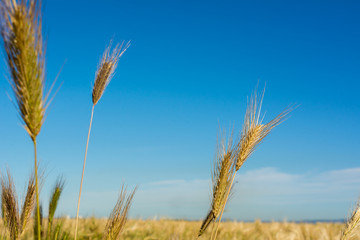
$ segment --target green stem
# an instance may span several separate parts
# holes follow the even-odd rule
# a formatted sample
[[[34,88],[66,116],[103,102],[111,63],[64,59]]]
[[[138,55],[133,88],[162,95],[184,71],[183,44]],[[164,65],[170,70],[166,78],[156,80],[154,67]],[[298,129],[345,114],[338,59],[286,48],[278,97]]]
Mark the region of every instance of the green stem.
[[[78,221],[79,217],[79,213],[80,203],[82,188],[84,175],[85,167],[87,156],[88,147],[91,130],[92,123],[94,110],[95,105],[93,105],[91,115],[89,128],[88,133],[86,146],[83,167],[81,180],[79,194],[77,208],[76,220],[75,225],[75,231],[74,240],[78,239],[77,238]]]
[[[47,229],[46,240],[49,240],[51,236],[52,221],[53,219],[50,215],[48,218],[48,224]]]
[[[37,218],[36,216],[37,222],[38,240],[41,240],[41,233],[40,216],[39,198],[38,180],[38,175],[37,168],[38,170],[37,157],[37,152],[36,143],[36,139],[33,140],[34,148],[34,152],[35,170],[35,183],[36,199],[36,203],[37,205],[36,210]]]

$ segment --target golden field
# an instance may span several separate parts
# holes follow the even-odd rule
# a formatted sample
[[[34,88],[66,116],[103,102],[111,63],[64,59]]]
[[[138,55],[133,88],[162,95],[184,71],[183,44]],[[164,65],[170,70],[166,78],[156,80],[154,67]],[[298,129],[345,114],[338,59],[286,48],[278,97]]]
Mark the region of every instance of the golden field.
[[[253,222],[224,222],[220,225],[219,234],[217,239],[232,240],[238,239],[249,240],[271,240],[276,239],[283,240],[325,240],[340,239],[342,229],[344,228],[344,224],[338,223],[308,223],[276,222],[266,223],[259,221]],[[126,223],[124,231],[121,234],[119,239],[130,240],[187,240],[196,239],[197,234],[202,221],[165,220],[130,220]],[[80,219],[78,234],[78,239],[87,240],[93,240],[102,239],[103,232],[106,223],[106,219],[86,218],[88,219]],[[69,239],[73,239],[73,228],[75,221],[71,219],[64,221],[63,229],[69,233]],[[32,229],[28,228],[22,239],[33,239]],[[212,228],[211,226],[199,239],[209,239]],[[355,234],[352,239],[360,239],[360,231]],[[2,224],[2,234],[5,231]]]

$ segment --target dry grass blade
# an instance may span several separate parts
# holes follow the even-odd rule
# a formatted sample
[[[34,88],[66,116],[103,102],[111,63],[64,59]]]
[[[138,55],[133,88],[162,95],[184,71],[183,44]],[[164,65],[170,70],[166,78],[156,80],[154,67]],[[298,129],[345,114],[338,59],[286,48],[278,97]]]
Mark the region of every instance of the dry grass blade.
[[[211,208],[207,216],[204,220],[201,226],[199,231],[198,236],[201,236],[210,224],[212,222],[217,218],[218,218],[222,208],[223,208],[226,203],[226,198],[227,194],[231,187],[231,178],[234,172],[234,158],[236,155],[233,148],[231,138],[228,142],[227,147],[224,140],[221,141],[217,148],[217,155],[216,160],[214,165],[214,169],[212,177],[212,182],[213,186],[212,191],[212,197]]]
[[[125,224],[127,220],[127,217],[131,204],[133,198],[137,188],[135,188],[131,194],[127,196],[126,192],[126,188],[123,186],[120,193],[118,200],[111,214],[110,215],[106,225],[103,240],[116,240],[123,229]]]
[[[96,105],[99,100],[103,94],[105,89],[109,83],[117,66],[118,61],[121,56],[126,50],[129,47],[130,43],[128,42],[123,49],[123,42],[120,46],[119,44],[111,51],[111,43],[105,51],[102,58],[97,71],[94,84],[92,93],[92,97],[93,105]]]
[[[41,17],[40,13],[41,1],[30,1],[24,0],[17,4],[16,1],[2,0],[1,16],[2,20],[1,29],[1,33],[4,43],[4,47],[7,57],[7,62],[11,75],[11,79],[10,83],[15,94],[17,108],[25,128],[32,139],[35,140],[40,131],[44,120],[45,108],[45,103],[48,99],[44,99],[43,94],[45,64],[45,60],[43,54],[43,41],[41,31]]]
[[[8,170],[7,175],[7,177],[2,176],[1,179],[1,188],[2,192],[1,197],[2,204],[1,202],[2,207],[3,215],[6,220],[6,226],[8,229],[10,235],[10,239],[14,240],[18,238],[21,233],[20,230],[20,225],[18,211],[17,197],[16,195],[14,183],[10,174]]]
[[[36,193],[35,184],[35,180],[33,175],[29,178],[26,194],[22,207],[22,209],[20,219],[20,225],[21,233],[24,232],[26,225],[27,224],[34,209],[35,201],[35,191]]]
[[[345,228],[342,233],[340,240],[344,240],[349,239],[353,235],[355,231],[354,230],[360,226],[360,199],[359,199],[355,209],[354,210],[351,215],[346,224]]]
[[[242,131],[240,141],[238,145],[238,155],[236,163],[236,171],[238,171],[243,164],[265,137],[271,132],[273,128],[277,126],[285,120],[287,115],[292,111],[291,107],[287,108],[276,117],[272,120],[266,124],[262,124],[261,108],[264,92],[261,95],[259,99],[255,90],[254,95],[250,99],[246,112]]]

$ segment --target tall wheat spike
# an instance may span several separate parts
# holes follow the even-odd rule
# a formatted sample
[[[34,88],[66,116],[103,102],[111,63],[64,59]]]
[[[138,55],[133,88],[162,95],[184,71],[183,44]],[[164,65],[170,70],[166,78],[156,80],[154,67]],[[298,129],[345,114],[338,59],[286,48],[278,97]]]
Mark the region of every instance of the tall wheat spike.
[[[42,33],[41,0],[1,0],[1,33],[7,58],[7,62],[10,72],[11,78],[10,83],[15,94],[16,103],[17,109],[25,128],[33,142],[34,148],[35,182],[35,187],[37,210],[39,209],[39,200],[37,168],[36,138],[40,131],[44,120],[45,111],[47,107],[49,94],[43,95],[44,91],[45,61]],[[40,213],[37,211],[37,221],[40,221]]]
[[[284,121],[286,117],[293,109],[291,106],[287,108],[276,117],[266,124],[262,123],[263,118],[261,115],[261,108],[264,95],[264,90],[259,98],[257,95],[256,91],[255,91],[248,104],[245,116],[244,123],[241,135],[240,141],[238,144],[239,153],[237,157],[236,168],[237,172],[243,164],[254,151],[261,142],[273,129]]]
[[[346,240],[352,237],[355,231],[359,226],[360,228],[360,198],[355,208],[352,212],[351,216],[348,220],[344,229],[342,232],[340,240]]]
[[[256,148],[269,133],[277,126],[285,120],[288,115],[293,109],[293,107],[288,107],[276,117],[269,122],[265,124],[262,123],[263,118],[261,115],[261,108],[265,90],[263,91],[259,98],[255,89],[255,93],[251,96],[246,112],[242,131],[241,135],[240,140],[236,145],[237,151],[236,149],[237,155],[235,158],[235,171],[230,182],[230,186],[232,186],[234,180],[237,172],[248,158],[255,150]],[[228,191],[226,195],[226,199],[224,204],[217,224],[215,233],[212,237],[212,239],[216,239],[217,233],[230,191]]]
[[[49,240],[50,240],[52,236],[52,229],[53,221],[56,209],[62,192],[64,187],[64,180],[61,178],[59,178],[56,182],[56,183],[51,194],[49,206],[48,217],[48,221],[46,239]]]
[[[35,187],[34,178],[32,175],[29,179],[24,201],[22,205],[21,211],[19,215],[18,201],[13,180],[9,171],[7,171],[7,176],[1,175],[1,199],[2,213],[5,226],[8,228],[10,239],[18,239],[23,233],[28,222],[32,212],[34,208],[35,198]]]
[[[77,240],[77,234],[79,213],[81,196],[84,175],[87,156],[88,147],[90,136],[93,117],[95,105],[96,105],[102,96],[107,86],[110,82],[116,68],[119,59],[126,50],[130,45],[129,41],[123,48],[123,42],[120,46],[119,44],[111,51],[112,41],[109,45],[104,52],[101,60],[99,64],[98,69],[95,75],[95,81],[93,86],[92,97],[92,104],[93,102],[89,126],[84,159],[79,194],[78,200],[76,217],[75,226],[75,235],[74,239]]]
[[[128,213],[131,205],[131,203],[137,188],[134,189],[130,195],[126,196],[126,188],[123,186],[116,204],[113,210],[108,219],[103,236],[103,240],[117,240],[119,235],[123,229],[127,220]]]
[[[5,216],[6,221],[6,225],[8,229],[10,237],[10,239],[14,240],[18,239],[18,238],[20,234],[20,226],[18,208],[17,198],[14,183],[11,176],[8,171],[7,177],[3,176],[1,177],[1,181],[2,195],[1,193],[2,208],[3,212],[2,215]]]
[[[236,154],[232,144],[232,138],[229,139],[227,144],[225,144],[225,140],[223,137],[218,143],[216,160],[214,164],[214,169],[212,175],[212,196],[211,207],[199,230],[198,237],[199,237],[204,233],[207,228],[214,220],[218,218],[220,213],[223,206],[226,202],[226,194],[230,191],[231,185],[231,177],[234,170],[234,158]]]
[[[33,175],[31,175],[29,180],[25,197],[22,207],[22,209],[20,217],[20,227],[21,233],[24,232],[26,226],[29,220],[34,209],[35,203],[35,195],[36,189],[35,184],[35,180]]]
[[[120,58],[130,45],[130,41],[123,47],[124,41],[121,45],[117,44],[111,53],[111,49],[112,41],[104,52],[96,73],[94,85],[93,84],[92,99],[93,105],[96,105],[102,96],[106,88],[110,82],[113,76],[118,63],[119,58]]]

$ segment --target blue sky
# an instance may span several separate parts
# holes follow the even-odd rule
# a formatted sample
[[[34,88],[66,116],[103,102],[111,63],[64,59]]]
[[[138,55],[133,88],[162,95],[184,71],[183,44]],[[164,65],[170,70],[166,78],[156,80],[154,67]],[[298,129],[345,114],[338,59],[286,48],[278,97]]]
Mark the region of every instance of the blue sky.
[[[131,186],[140,185],[131,212],[132,217],[164,217],[198,219],[205,216],[209,203],[211,169],[219,126],[240,131],[246,107],[246,100],[257,84],[267,87],[263,107],[266,112],[265,122],[275,116],[288,105],[294,103],[300,105],[286,122],[275,129],[239,171],[235,194],[224,217],[247,220],[258,218],[282,220],[321,219],[337,219],[346,217],[350,208],[360,194],[360,146],[359,137],[360,103],[358,97],[360,74],[360,43],[359,18],[360,4],[355,1],[231,1],[118,1],[112,0],[94,1],[74,0],[44,2],[44,27],[47,38],[47,86],[55,77],[66,60],[57,82],[63,84],[50,107],[38,140],[39,156],[46,177],[41,196],[46,206],[51,188],[58,175],[63,175],[67,182],[58,215],[75,215],[87,131],[91,108],[91,89],[99,59],[111,38],[116,42],[131,40],[131,45],[121,59],[114,77],[96,108],[88,155],[80,214],[84,216],[108,216],[123,182]],[[13,174],[20,198],[24,189],[24,183],[33,166],[33,153],[31,141],[21,126],[15,109],[5,93],[12,94],[5,77],[7,73],[6,66],[2,60],[2,80],[0,84],[0,133],[0,166],[4,169],[7,165]]]

